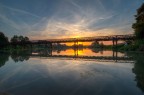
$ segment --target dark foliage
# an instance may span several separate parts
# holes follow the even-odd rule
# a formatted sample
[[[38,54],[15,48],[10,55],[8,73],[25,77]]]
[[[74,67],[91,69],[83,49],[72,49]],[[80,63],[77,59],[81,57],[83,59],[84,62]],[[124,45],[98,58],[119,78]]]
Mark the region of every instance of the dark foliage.
[[[9,43],[8,38],[3,34],[5,33],[0,32],[0,48],[3,47],[7,46]]]
[[[144,39],[144,2],[138,10],[137,8],[137,15],[135,15],[136,19],[136,21],[132,26],[133,30],[134,28],[135,34],[137,39]]]
[[[5,64],[8,60],[10,54],[8,53],[6,53],[0,52],[0,67],[4,66]]]
[[[24,43],[29,41],[29,38],[27,37],[20,36],[14,35],[11,39],[11,43]]]

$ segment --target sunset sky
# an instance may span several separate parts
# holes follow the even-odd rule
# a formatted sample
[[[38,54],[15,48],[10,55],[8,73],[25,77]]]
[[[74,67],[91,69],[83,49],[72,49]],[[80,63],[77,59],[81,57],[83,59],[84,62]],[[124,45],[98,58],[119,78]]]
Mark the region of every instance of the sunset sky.
[[[0,0],[0,31],[5,33],[8,37],[12,37],[14,35],[22,35],[27,36],[31,39],[48,39],[55,38],[84,37],[99,36],[103,35],[128,34],[132,34],[134,29],[130,28],[135,21],[134,15],[136,14],[136,9],[138,9],[144,1],[142,0]]]

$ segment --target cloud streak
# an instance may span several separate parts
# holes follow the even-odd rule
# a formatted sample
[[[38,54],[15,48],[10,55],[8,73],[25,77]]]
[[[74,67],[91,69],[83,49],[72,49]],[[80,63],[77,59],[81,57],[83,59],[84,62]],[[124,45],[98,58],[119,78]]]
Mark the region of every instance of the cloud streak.
[[[0,26],[1,30],[3,30],[7,32],[5,33],[10,35],[8,36],[12,36],[12,34],[24,35],[28,36],[32,39],[39,39],[60,38],[75,37],[79,36],[82,37],[93,36],[97,36],[117,34],[125,34],[132,33],[131,25],[134,21],[134,17],[133,16],[136,10],[135,8],[140,5],[141,2],[133,0],[132,1],[131,3],[127,1],[126,3],[124,0],[110,0],[109,2],[105,0],[83,0],[86,2],[84,2],[80,0],[62,0],[60,3],[56,4],[55,9],[52,9],[53,13],[51,15],[46,9],[45,12],[47,12],[47,15],[43,15],[41,16],[21,9],[15,8],[5,5],[0,2],[0,18],[2,23],[0,24],[3,26]],[[32,12],[35,9],[31,9]],[[45,7],[49,7],[47,6],[42,6]],[[109,4],[112,3],[112,5]],[[1,24],[3,23],[4,25]]]
[[[43,18],[33,14],[26,11],[14,8],[13,8],[3,5],[0,2],[0,17],[3,27],[1,27],[1,32],[3,28],[5,31],[6,29],[5,33],[6,31],[8,35],[9,33],[11,37],[11,33],[12,34],[24,35],[23,34],[27,35],[27,33],[37,29],[38,31],[38,28],[36,28],[40,25],[38,25],[40,21],[41,22],[43,19]]]
[[[49,20],[48,18],[47,26],[41,31],[40,32],[41,37],[42,35],[42,39],[51,38],[59,38],[74,37],[78,36],[82,37],[87,36],[94,36],[102,34],[100,33],[96,29],[92,29],[91,26],[95,25],[93,24],[97,24],[101,21],[104,21],[109,19],[113,17],[113,14],[107,12],[102,15],[97,14],[94,10],[88,7],[84,8],[72,1],[71,2],[67,2],[69,7],[71,6],[71,8],[70,9],[63,7],[65,8],[60,8]],[[64,14],[64,13],[68,13],[67,14],[66,16],[60,16]],[[61,14],[61,10],[63,10],[62,12]],[[63,6],[62,4],[61,6]],[[102,30],[104,30],[103,28]],[[76,11],[73,11],[74,10]]]

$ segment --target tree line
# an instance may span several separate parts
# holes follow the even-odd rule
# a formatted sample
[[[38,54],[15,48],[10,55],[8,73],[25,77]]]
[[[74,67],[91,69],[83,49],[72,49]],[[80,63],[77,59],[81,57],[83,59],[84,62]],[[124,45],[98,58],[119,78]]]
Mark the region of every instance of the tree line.
[[[2,32],[0,32],[0,48],[3,48],[10,45],[15,45],[19,44],[23,45],[25,43],[29,42],[29,38],[27,37],[14,35],[10,40],[9,42],[7,35],[6,37],[5,34]]]

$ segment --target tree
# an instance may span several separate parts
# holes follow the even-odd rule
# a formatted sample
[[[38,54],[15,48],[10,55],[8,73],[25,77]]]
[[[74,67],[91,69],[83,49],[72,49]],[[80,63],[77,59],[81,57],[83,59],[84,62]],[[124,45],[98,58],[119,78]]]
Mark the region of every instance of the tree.
[[[29,40],[29,38],[27,37],[20,36],[14,35],[11,39],[11,43],[22,43],[30,41]]]
[[[19,39],[17,35],[14,35],[11,39],[12,44],[13,43],[15,43],[19,42]]]
[[[92,41],[91,47],[98,47],[96,48],[100,47],[100,45],[98,41],[94,41],[93,43]]]
[[[0,32],[0,47],[4,47],[8,45],[9,43],[8,38],[3,34],[5,33]]]
[[[137,15],[135,15],[136,19],[136,21],[132,26],[133,30],[134,28],[135,34],[137,39],[144,39],[144,3],[143,3],[140,8],[137,9]]]
[[[24,41],[28,42],[29,40],[29,38],[28,37],[24,37]]]
[[[27,43],[29,43],[29,38],[27,37],[20,36],[14,35],[11,39],[11,43],[15,48],[19,45],[25,48]]]

